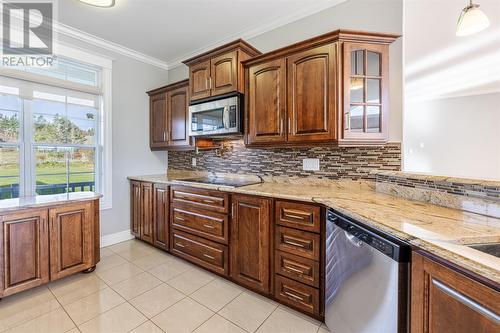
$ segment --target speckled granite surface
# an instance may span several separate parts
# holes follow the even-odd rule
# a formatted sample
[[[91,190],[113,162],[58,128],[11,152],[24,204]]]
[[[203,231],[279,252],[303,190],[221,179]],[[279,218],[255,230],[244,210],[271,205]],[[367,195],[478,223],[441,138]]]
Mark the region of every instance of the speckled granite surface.
[[[15,211],[21,209],[43,207],[59,204],[83,201],[93,200],[101,198],[101,194],[93,192],[73,192],[75,193],[70,193],[50,195],[42,195],[0,200],[0,214]]]
[[[186,183],[192,186],[237,193],[319,203],[332,208],[347,216],[388,233],[485,277],[500,284],[500,259],[468,247],[464,244],[500,242],[500,219],[494,217],[436,205],[430,203],[412,200],[377,192],[373,182],[361,181],[340,181],[300,179],[273,177],[268,177],[260,184],[234,188],[202,184]],[[195,177],[200,173],[174,171],[164,175],[141,176],[128,178],[139,180],[172,184],[185,183],[179,180]]]

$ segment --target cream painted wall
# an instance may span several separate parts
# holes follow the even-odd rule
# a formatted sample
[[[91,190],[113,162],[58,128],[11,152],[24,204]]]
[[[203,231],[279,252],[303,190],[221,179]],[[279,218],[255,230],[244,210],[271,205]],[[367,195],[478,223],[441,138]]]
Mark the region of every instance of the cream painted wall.
[[[407,0],[404,6],[404,35],[405,97],[403,130],[404,164],[404,171],[428,173],[475,178],[500,179],[500,0],[480,0],[481,9],[489,16],[491,24],[489,28],[472,36],[460,37],[455,36],[456,23],[461,10],[468,2],[461,0]]]
[[[247,40],[251,44],[264,53],[269,51],[340,28],[393,33],[402,33],[402,0],[349,0],[338,5],[299,20]],[[389,133],[391,141],[402,141],[402,41],[400,38],[390,46],[390,124]],[[188,74],[187,67],[182,65],[169,71],[169,82],[175,82],[187,78]]]

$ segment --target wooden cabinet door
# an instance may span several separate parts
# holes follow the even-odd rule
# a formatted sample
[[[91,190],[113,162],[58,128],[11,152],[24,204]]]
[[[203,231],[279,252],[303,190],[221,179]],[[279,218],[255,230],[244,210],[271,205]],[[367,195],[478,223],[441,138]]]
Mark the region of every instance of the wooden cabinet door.
[[[165,250],[169,250],[169,186],[162,184],[153,184],[153,191],[154,195],[153,200],[153,218],[154,224],[153,228],[154,232],[154,245]]]
[[[211,95],[211,91],[209,83],[210,77],[210,60],[198,63],[189,67],[189,91],[190,99],[193,100],[209,97]]]
[[[223,94],[235,91],[238,89],[238,55],[237,51],[233,51],[218,56],[211,59],[211,76],[209,82],[212,96]]]
[[[167,93],[160,93],[150,97],[150,148],[159,148],[168,146],[168,124],[167,101]]]
[[[130,183],[130,206],[131,210],[130,214],[131,222],[131,232],[135,237],[140,237],[140,232],[141,214],[142,216],[141,209],[142,211],[141,204],[141,184],[139,181],[135,181],[131,180]]]
[[[328,44],[292,55],[287,58],[288,92],[288,142],[328,141],[336,138],[335,120],[336,116],[335,97],[335,44]]]
[[[230,251],[231,265],[230,264],[231,275],[237,282],[249,288],[266,293],[270,293],[270,251],[271,213],[270,215],[271,204],[270,200],[252,196],[234,195],[233,198]]]
[[[153,244],[154,229],[153,222],[153,184],[151,183],[141,182],[141,212],[140,235],[140,239],[152,244]]]
[[[51,280],[55,280],[84,270],[93,266],[93,209],[91,201],[83,203],[77,203],[49,209],[50,227],[49,239],[50,247],[50,270]]]
[[[247,100],[247,144],[286,142],[286,125],[285,121],[286,117],[286,59],[279,59],[250,67],[246,70],[247,80],[246,94]]]
[[[500,331],[500,292],[467,277],[453,270],[413,252],[412,257],[411,306],[411,333],[447,333],[451,332],[456,333],[492,333]]]
[[[169,119],[168,142],[168,146],[189,146],[190,140],[188,133],[188,107],[189,103],[188,94],[188,87],[186,86],[167,92],[167,98]]]
[[[41,285],[49,281],[48,214],[47,210],[32,210],[34,211],[21,212],[0,216],[0,298],[12,294]]]

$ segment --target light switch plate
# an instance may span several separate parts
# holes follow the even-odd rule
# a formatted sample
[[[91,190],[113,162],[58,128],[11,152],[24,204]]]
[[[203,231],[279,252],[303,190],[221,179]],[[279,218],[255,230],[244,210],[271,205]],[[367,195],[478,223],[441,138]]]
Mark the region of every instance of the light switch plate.
[[[195,167],[197,166],[197,160],[195,156],[193,159],[192,157],[192,166]]]
[[[320,170],[320,166],[319,159],[315,159],[311,158],[309,159],[303,159],[303,170],[306,171],[318,171]]]

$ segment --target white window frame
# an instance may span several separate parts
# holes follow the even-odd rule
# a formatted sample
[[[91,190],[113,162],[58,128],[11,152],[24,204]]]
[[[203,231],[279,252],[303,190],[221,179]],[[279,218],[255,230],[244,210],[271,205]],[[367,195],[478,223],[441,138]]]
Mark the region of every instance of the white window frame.
[[[103,194],[100,203],[100,210],[112,209],[112,102],[112,58],[107,57],[88,52],[62,43],[58,43],[57,48],[57,55],[81,62],[101,67],[100,84],[101,103],[100,107],[101,115],[99,124],[100,128],[100,143],[97,148],[96,159],[99,166],[100,177],[95,178],[101,180],[99,192]],[[39,81],[43,84],[50,84],[59,80],[48,77],[40,80],[40,76],[32,73],[0,67],[0,75],[8,76],[14,78],[32,81]],[[25,173],[31,173],[27,176],[32,180],[31,170],[26,170],[24,163],[24,158],[21,158],[20,165],[20,195],[25,194],[23,190],[23,185],[26,178]],[[19,152],[22,157],[25,153],[25,134],[20,134]],[[80,84],[75,83],[76,90],[82,90]],[[71,82],[65,86],[71,89]]]

